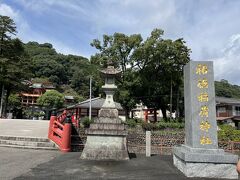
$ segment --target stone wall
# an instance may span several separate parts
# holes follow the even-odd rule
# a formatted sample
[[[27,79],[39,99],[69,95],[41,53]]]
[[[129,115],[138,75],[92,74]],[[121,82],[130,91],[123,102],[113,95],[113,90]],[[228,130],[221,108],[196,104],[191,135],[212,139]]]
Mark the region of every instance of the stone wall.
[[[184,132],[179,132],[173,133],[169,132],[165,132],[160,134],[156,133],[152,133],[151,138],[151,153],[153,154],[157,154],[168,155],[172,154],[172,147],[176,145],[183,144],[184,144],[184,138],[185,140]],[[129,153],[136,153],[145,154],[146,144],[145,140],[147,136],[143,133],[137,133],[134,131],[130,131],[127,137],[127,144]],[[240,142],[234,142],[230,141],[228,142],[218,142],[219,148],[226,150],[224,151],[240,154]],[[86,136],[83,129],[79,131],[82,145],[83,147],[86,141]]]

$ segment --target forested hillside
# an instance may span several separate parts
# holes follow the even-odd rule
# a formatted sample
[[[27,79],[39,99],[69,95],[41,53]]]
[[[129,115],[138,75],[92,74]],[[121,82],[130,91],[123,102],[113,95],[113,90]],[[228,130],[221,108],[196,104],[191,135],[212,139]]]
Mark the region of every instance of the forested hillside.
[[[89,76],[91,75],[95,76],[93,84],[93,93],[98,96],[98,85],[96,85],[99,81],[97,68],[95,66],[91,65],[88,59],[81,56],[71,55],[64,55],[56,52],[50,43],[40,44],[36,42],[29,42],[24,45],[25,50],[28,55],[31,62],[31,69],[33,81],[38,82],[50,82],[54,84],[58,90],[66,95],[70,95],[77,96],[81,99],[87,98],[89,94]]]
[[[230,84],[227,80],[222,79],[221,81],[215,81],[215,88],[216,96],[232,98],[235,98],[240,99],[240,86],[236,85],[234,85]]]

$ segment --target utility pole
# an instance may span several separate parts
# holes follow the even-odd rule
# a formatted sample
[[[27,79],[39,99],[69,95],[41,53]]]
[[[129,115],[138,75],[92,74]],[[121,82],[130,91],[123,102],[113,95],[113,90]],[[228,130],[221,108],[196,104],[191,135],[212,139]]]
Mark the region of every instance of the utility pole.
[[[90,87],[89,98],[90,96],[89,101],[89,120],[91,120],[92,110],[92,98],[91,100],[92,96],[92,76],[90,76]]]
[[[0,119],[2,116],[3,105],[4,97],[4,84],[2,84],[1,97],[0,110]]]
[[[170,96],[170,119],[172,119],[172,76],[171,78],[171,83]]]
[[[0,108],[0,119],[2,116],[3,107],[4,95],[4,84],[2,83],[1,97]],[[0,72],[2,73],[3,70],[1,66]]]

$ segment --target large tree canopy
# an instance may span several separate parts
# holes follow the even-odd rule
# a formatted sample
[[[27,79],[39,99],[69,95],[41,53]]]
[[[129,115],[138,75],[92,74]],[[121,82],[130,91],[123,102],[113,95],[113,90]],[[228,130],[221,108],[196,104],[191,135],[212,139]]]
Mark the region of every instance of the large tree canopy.
[[[95,55],[91,57],[91,63],[93,64],[97,64],[101,67],[106,67],[107,63],[110,59],[114,64],[116,68],[119,68],[122,72],[122,76],[123,82],[125,77],[125,73],[127,69],[131,69],[134,67],[134,63],[132,61],[132,55],[135,50],[139,47],[141,42],[142,42],[142,38],[140,34],[135,34],[128,36],[124,34],[120,33],[114,33],[114,35],[103,35],[103,38],[102,43],[99,39],[94,39],[91,45],[96,48],[100,52],[95,54]]]
[[[190,48],[189,50],[182,39],[178,39],[174,41],[169,39],[162,39],[163,31],[159,29],[152,30],[151,36],[134,52],[133,58],[135,59],[135,62],[138,66],[139,70],[138,72],[141,80],[140,87],[139,95],[142,102],[146,105],[151,108],[161,109],[163,113],[164,117],[166,117],[166,108],[172,110],[172,108],[176,108],[179,101],[180,91],[180,87],[182,86],[183,72],[183,67],[190,59]],[[175,104],[175,106],[172,105]]]
[[[190,51],[186,46],[182,38],[174,41],[169,39],[164,40],[162,37],[163,31],[159,29],[154,29],[149,37],[143,42],[141,35],[136,35],[136,34],[128,36],[121,33],[116,33],[112,36],[104,35],[102,42],[99,40],[94,40],[91,45],[100,51],[91,57],[91,62],[100,65],[100,67],[105,67],[107,60],[112,60],[117,68],[122,69],[122,77],[118,83],[118,87],[117,98],[124,107],[127,113],[140,101],[151,108],[160,108],[165,112],[168,107],[168,104],[172,104],[177,101],[177,96],[173,96],[173,94],[180,94],[180,87],[182,84],[182,74],[183,67],[190,59],[189,55]]]

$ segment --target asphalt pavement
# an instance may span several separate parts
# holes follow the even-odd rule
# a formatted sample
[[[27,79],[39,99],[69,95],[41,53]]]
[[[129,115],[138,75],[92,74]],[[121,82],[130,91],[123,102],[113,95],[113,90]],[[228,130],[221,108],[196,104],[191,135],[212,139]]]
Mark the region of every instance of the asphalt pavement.
[[[127,161],[98,161],[80,160],[80,152],[62,153],[58,151],[35,150],[13,149],[0,147],[0,180],[8,180],[12,179],[17,180],[72,180],[85,179],[89,180],[108,179],[153,180],[183,180],[187,179],[202,180],[205,178],[186,178],[178,169],[173,166],[172,160],[172,156],[163,156],[155,155],[157,156],[146,157],[143,155],[139,155],[131,154],[131,159]]]
[[[62,154],[58,151],[38,150],[26,149],[22,149],[10,148],[0,147],[0,180],[10,180],[28,172],[33,168],[34,168],[40,164],[43,164],[54,159]]]

